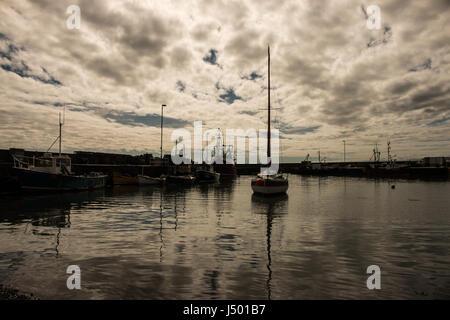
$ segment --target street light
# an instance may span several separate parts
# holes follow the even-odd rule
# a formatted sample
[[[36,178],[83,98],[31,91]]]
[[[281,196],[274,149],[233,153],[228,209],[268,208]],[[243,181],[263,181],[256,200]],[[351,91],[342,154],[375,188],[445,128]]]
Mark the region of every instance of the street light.
[[[163,148],[162,150],[163,144],[163,107],[167,107],[165,106],[167,105],[163,104],[161,106],[161,142],[160,146],[161,158],[161,162],[163,158]]]
[[[346,162],[346,140],[343,140],[344,146],[344,162]]]

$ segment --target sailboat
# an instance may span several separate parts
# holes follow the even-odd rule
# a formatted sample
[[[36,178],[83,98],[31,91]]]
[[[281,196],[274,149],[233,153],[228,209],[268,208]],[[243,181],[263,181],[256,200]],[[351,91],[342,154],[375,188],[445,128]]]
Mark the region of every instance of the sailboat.
[[[286,193],[288,186],[288,178],[279,173],[271,174],[263,174],[259,173],[256,177],[252,179],[251,184],[252,189],[254,193],[269,195],[272,194],[279,194]],[[270,142],[271,137],[270,128],[271,124],[270,115],[271,106],[270,105],[270,47],[268,47],[268,114],[267,147],[267,158],[269,162],[268,165],[269,167],[271,163],[271,146]]]
[[[137,181],[139,185],[159,185],[163,183],[164,179],[160,177],[152,177],[145,175],[144,174],[144,169],[142,166],[142,172],[137,177]],[[163,124],[163,107],[167,107],[164,103],[162,106],[161,104],[161,164],[163,164],[162,144]]]
[[[162,178],[156,177],[152,177],[142,174],[140,175],[138,175],[137,178],[139,185],[158,185],[162,184]]]

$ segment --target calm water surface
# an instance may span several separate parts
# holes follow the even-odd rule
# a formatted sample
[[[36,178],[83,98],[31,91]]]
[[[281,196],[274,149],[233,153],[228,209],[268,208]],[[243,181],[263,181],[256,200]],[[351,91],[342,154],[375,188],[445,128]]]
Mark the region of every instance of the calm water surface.
[[[417,299],[450,298],[450,258],[448,252],[450,241],[450,182],[396,181],[394,190],[387,181],[334,177],[312,177],[290,176],[289,196],[266,199],[252,196],[249,176],[242,176],[233,182],[180,189],[119,187],[93,192],[53,195],[4,196],[0,198],[0,283],[43,298],[79,299],[84,298],[105,299],[328,299],[333,298],[352,299],[413,298]],[[374,264],[381,267],[381,290],[368,290],[366,268]],[[81,290],[67,290],[68,265],[78,265],[81,269]]]

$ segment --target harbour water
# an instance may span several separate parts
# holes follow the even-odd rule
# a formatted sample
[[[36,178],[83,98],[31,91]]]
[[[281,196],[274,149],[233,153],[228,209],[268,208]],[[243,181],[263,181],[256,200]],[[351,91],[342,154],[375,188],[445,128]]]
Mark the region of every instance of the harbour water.
[[[364,178],[336,177],[313,177],[290,175],[288,195],[267,199],[252,195],[249,176],[242,176],[231,182],[179,188],[140,187],[119,187],[91,192],[69,193],[54,195],[27,195],[1,196],[0,202],[0,284],[46,299],[345,299],[450,299],[450,183],[446,181],[373,180]],[[69,290],[66,285],[68,265],[78,265],[81,270],[81,290]],[[381,270],[381,290],[369,290],[365,284],[369,275],[366,271],[369,265],[378,265]]]

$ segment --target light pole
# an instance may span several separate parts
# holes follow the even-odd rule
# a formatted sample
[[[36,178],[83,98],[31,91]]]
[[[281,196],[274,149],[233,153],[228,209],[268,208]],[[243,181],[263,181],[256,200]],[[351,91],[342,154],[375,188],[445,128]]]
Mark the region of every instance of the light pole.
[[[163,148],[162,150],[163,143],[162,145],[163,141],[163,107],[167,107],[165,106],[167,105],[163,104],[161,106],[161,142],[160,146],[161,158],[161,162],[163,158]]]
[[[344,162],[346,162],[346,140],[343,140],[344,146]]]

